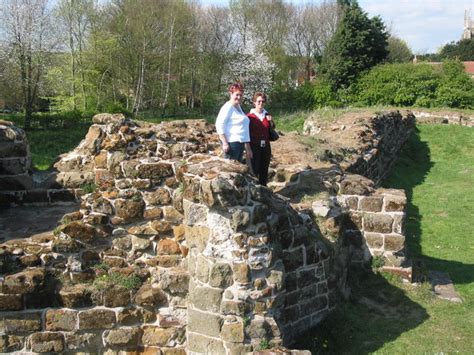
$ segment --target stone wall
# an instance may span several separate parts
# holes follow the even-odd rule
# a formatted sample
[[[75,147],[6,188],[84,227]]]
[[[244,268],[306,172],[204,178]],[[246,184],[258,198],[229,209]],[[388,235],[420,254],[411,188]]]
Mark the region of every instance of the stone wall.
[[[275,345],[290,343],[293,337],[320,321],[335,305],[336,289],[328,280],[329,258],[315,225],[304,219],[283,199],[261,186],[248,174],[245,166],[215,157],[219,144],[211,126],[202,121],[182,121],[155,125],[135,123],[116,115],[97,115],[85,140],[72,152],[63,156],[56,166],[59,172],[56,178],[67,188],[73,189],[93,181],[96,190],[82,195],[80,210],[66,215],[54,231],[0,244],[0,351],[60,352],[64,351],[85,352],[146,351],[179,354],[186,351],[239,353],[256,349],[263,340]]]
[[[459,125],[470,127],[474,127],[474,115],[469,115],[453,112],[435,112],[415,111],[415,110],[411,112],[416,118],[418,123],[444,124],[448,124]]]

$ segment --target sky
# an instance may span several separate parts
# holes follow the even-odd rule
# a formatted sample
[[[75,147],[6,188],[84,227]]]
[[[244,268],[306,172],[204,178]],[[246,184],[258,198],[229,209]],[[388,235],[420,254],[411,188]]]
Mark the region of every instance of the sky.
[[[407,42],[413,53],[418,54],[432,53],[436,52],[444,45],[451,42],[460,40],[464,29],[464,16],[465,10],[471,10],[472,16],[474,21],[474,0],[359,0],[359,4],[371,17],[379,15],[390,30],[390,32]],[[286,0],[286,2],[295,4],[310,3],[319,3],[323,0]],[[228,3],[228,0],[201,0],[202,4],[219,4],[224,5]]]

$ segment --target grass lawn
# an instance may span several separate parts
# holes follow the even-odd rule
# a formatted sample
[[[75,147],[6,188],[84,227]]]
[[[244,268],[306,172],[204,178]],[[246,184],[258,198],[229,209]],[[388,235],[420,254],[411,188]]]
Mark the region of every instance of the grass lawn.
[[[32,157],[33,166],[39,170],[47,170],[53,162],[57,159],[59,155],[73,150],[85,136],[89,128],[88,124],[84,124],[80,125],[77,125],[71,128],[57,128],[46,130],[36,130],[34,129],[27,131],[27,138],[30,145],[30,149]]]
[[[353,296],[351,301],[344,304],[327,320],[298,340],[297,347],[310,349],[314,353],[449,353],[458,352],[467,354],[474,352],[474,229],[472,225],[474,221],[474,129],[465,127],[441,125],[419,125],[418,130],[405,145],[390,177],[384,183],[385,187],[404,188],[408,197],[408,216],[406,232],[410,257],[421,262],[424,270],[436,270],[448,272],[457,290],[464,299],[464,304],[456,304],[433,297],[427,281],[416,286],[402,283],[398,278],[388,275],[362,273],[351,277]]]

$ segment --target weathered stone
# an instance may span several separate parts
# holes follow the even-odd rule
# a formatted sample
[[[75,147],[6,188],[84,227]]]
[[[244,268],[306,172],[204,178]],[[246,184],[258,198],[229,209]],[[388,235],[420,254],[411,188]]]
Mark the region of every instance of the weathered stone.
[[[210,267],[209,263],[205,257],[200,254],[196,257],[195,273],[196,277],[200,282],[207,283],[209,280],[209,271]]]
[[[160,287],[152,287],[152,285],[146,282],[137,292],[135,296],[135,303],[141,306],[152,306],[157,307],[162,306],[167,304],[167,298],[165,294]]]
[[[382,249],[383,247],[383,234],[373,233],[365,233],[364,236],[365,239],[369,248],[374,249]]]
[[[147,220],[152,220],[159,219],[162,217],[163,213],[162,209],[158,207],[154,207],[156,208],[149,208],[144,211],[144,218]]]
[[[94,329],[104,329],[111,328],[115,325],[116,321],[116,317],[115,312],[110,310],[104,309],[96,309],[98,308],[79,312],[78,319],[79,317],[79,329],[83,330]]]
[[[49,352],[62,352],[64,349],[64,337],[62,333],[44,332],[39,333],[33,333],[29,338],[30,347],[32,352],[42,353]]]
[[[196,310],[192,308],[188,308],[188,330],[192,332],[214,337],[220,337],[221,327],[222,329],[223,319],[217,314],[206,313]]]
[[[203,335],[194,333],[190,333],[187,337],[188,343],[187,341],[188,350],[196,353],[209,354],[225,354],[226,350],[223,345],[223,342],[214,338],[210,338]]]
[[[391,234],[389,235],[385,235],[384,238],[384,249],[388,251],[398,251],[403,249],[405,244],[405,238],[403,235]]]
[[[21,310],[23,307],[23,303],[22,296],[18,294],[0,294],[0,311],[6,311]]]
[[[25,341],[26,337],[24,336],[13,335],[9,335],[3,334],[4,335],[0,335],[0,352],[5,353],[9,353],[18,351],[24,348]]]
[[[232,275],[233,275],[231,266],[229,264],[221,263],[214,263],[211,268],[209,278],[209,285],[213,287],[228,288],[232,283]]]
[[[178,268],[172,268],[168,269],[164,269],[160,270],[158,277],[159,282],[159,286],[165,291],[173,295],[185,294],[188,292],[189,280],[189,274],[186,269]]]
[[[181,254],[181,252],[180,245],[175,241],[171,239],[163,239],[158,242],[157,250],[157,254],[160,255],[174,255]]]
[[[283,252],[282,259],[286,272],[290,272],[296,270],[298,267],[303,266],[303,255],[304,251],[301,247],[291,251],[287,251]]]
[[[120,307],[127,306],[130,301],[130,290],[118,285],[115,285],[102,291],[102,299],[104,306],[109,307]]]
[[[103,196],[99,195],[92,201],[92,210],[98,213],[101,213],[107,215],[111,215],[113,212],[113,208],[111,202],[106,199]]]
[[[9,334],[26,333],[31,333],[35,331],[41,331],[42,327],[41,314],[40,312],[27,313],[19,312],[8,312],[10,313],[3,312],[2,316],[3,326],[3,331]]]
[[[160,255],[158,256],[149,258],[145,260],[145,263],[150,266],[158,266],[166,268],[175,267],[179,266],[183,258],[179,255]]]
[[[71,331],[75,329],[76,325],[77,317],[77,311],[59,309],[61,310],[50,309],[46,313],[45,320],[45,324],[46,330],[51,331]]]
[[[396,211],[402,212],[404,211],[406,204],[406,198],[405,196],[387,195],[385,197],[385,211],[388,212],[398,212]]]
[[[270,334],[270,327],[263,317],[259,316],[256,316],[255,318],[251,320],[249,327],[248,325],[247,333],[249,337],[259,339],[264,339],[264,338],[268,339]]]
[[[183,343],[185,339],[184,334],[184,329],[176,328],[164,328],[153,326],[143,326],[142,343],[147,346],[171,346],[174,342]]]
[[[242,322],[224,322],[223,326],[222,327],[221,336],[224,341],[229,342],[236,343],[240,343],[244,341],[244,326]]]
[[[283,278],[284,274],[282,271],[276,270],[271,270],[270,273],[267,278],[268,283],[273,286],[276,290],[280,290],[283,288],[284,284],[284,280]]]
[[[118,151],[112,151],[114,152],[110,152],[108,157],[107,164],[107,170],[112,174],[116,176],[121,176],[121,170],[120,163],[124,161],[126,159],[126,155],[124,152]]]
[[[148,192],[144,193],[144,198],[147,203],[151,205],[167,205],[171,203],[171,196],[168,190],[168,189],[160,187],[161,188],[158,188],[152,192]]]
[[[393,220],[390,215],[378,214],[365,214],[363,218],[363,222],[364,230],[368,232],[388,233],[392,232],[392,228]]]
[[[142,332],[140,328],[119,328],[121,329],[108,330],[104,332],[104,339],[105,345],[113,347],[132,347],[132,349],[136,348],[138,344]]]
[[[171,231],[172,233],[173,227],[169,222],[165,221],[152,221],[150,224],[151,228],[161,235],[162,234],[170,234]]]
[[[123,219],[124,221],[129,222],[139,218],[143,218],[143,213],[145,206],[144,200],[132,201],[134,200],[125,200],[119,199],[115,201],[115,208],[117,216]]]
[[[404,214],[401,214],[397,215],[393,215],[393,232],[396,233],[400,234],[404,234],[405,225],[404,227],[405,220],[405,216]]]
[[[94,173],[95,173],[94,183],[102,190],[106,190],[110,188],[114,187],[114,178],[113,174],[109,171],[105,169],[95,169]]]
[[[366,197],[363,197],[360,202],[361,210],[367,212],[380,212],[382,209],[383,201],[383,197],[381,196],[370,196]]]
[[[182,223],[184,217],[178,210],[171,206],[164,206],[163,209],[164,219],[169,222],[178,224]]]
[[[151,248],[152,244],[150,240],[145,238],[141,238],[134,235],[132,235],[131,239],[133,252],[134,251],[144,251],[150,248]]]
[[[233,277],[235,282],[246,284],[250,281],[250,271],[249,267],[247,263],[233,263]]]
[[[73,221],[62,228],[62,232],[66,234],[70,237],[79,240],[83,242],[90,243],[94,240],[95,234],[95,230],[93,227],[77,221]]]
[[[126,308],[119,310],[117,313],[117,322],[121,325],[130,326],[128,325],[133,325],[139,323],[143,321],[142,313],[140,309],[136,308]]]
[[[208,227],[202,226],[189,226],[185,225],[185,235],[188,247],[193,248],[193,247],[197,248],[199,252],[202,252],[205,248],[207,244],[210,235],[210,231]]]
[[[196,309],[217,313],[219,312],[221,303],[223,290],[220,289],[201,286],[195,286],[192,290],[189,295],[189,299]]]
[[[138,165],[137,169],[138,171],[138,177],[146,179],[150,179],[154,181],[158,181],[162,178],[168,177],[173,175],[173,169],[171,164],[162,162],[157,163],[147,163]]]
[[[250,212],[245,208],[237,208],[232,210],[231,211],[232,214],[231,219],[231,227],[232,227],[234,231],[240,231],[244,229],[249,225],[250,221]]]
[[[223,302],[222,300],[220,312],[223,314],[228,315],[235,315],[242,316],[245,314],[246,310],[246,306],[245,302],[241,301],[234,301],[224,300]]]
[[[107,167],[107,151],[100,151],[94,158],[94,162],[95,168],[100,168],[102,169]]]
[[[340,189],[340,194],[353,195],[366,195],[373,192],[373,188],[374,184],[373,181],[360,175],[346,174],[341,182]]]
[[[45,279],[45,270],[41,268],[36,269],[30,269],[11,275],[6,276],[4,282],[3,280],[2,292],[8,294],[20,294],[31,293],[36,291],[43,287]]]
[[[93,349],[97,351],[103,347],[102,337],[102,333],[88,333],[80,332],[82,333],[72,332],[65,332],[64,334],[65,338],[65,342],[69,350],[88,349]],[[78,353],[80,352],[74,351],[73,353]]]

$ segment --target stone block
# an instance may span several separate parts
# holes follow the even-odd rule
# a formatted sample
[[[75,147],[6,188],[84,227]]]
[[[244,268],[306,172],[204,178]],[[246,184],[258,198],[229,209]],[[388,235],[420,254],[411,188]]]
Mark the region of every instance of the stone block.
[[[243,322],[237,321],[229,322],[225,321],[222,327],[221,336],[221,337],[225,342],[238,343],[242,343],[244,340],[244,326]]]
[[[303,288],[310,285],[314,284],[317,280],[316,274],[316,270],[313,266],[313,268],[307,269],[302,270],[298,272],[297,276],[298,280],[298,288]]]
[[[2,354],[5,353],[9,353],[19,351],[23,349],[25,344],[26,336],[10,335],[2,334],[4,335],[0,335],[0,351]]]
[[[152,192],[145,192],[144,194],[144,198],[148,205],[167,205],[171,203],[171,196],[167,188],[159,187],[161,188],[158,188]]]
[[[8,158],[6,159],[0,159],[0,175],[17,175],[27,173],[30,167],[31,163],[29,159],[25,158]]]
[[[231,219],[230,223],[233,230],[237,232],[243,230],[249,225],[251,216],[249,210],[246,208],[233,208],[235,209],[231,209]]]
[[[137,166],[138,176],[143,179],[149,179],[153,181],[159,181],[163,178],[169,177],[174,175],[173,168],[172,164],[163,162],[159,162],[157,163],[147,163],[141,164]]]
[[[144,251],[151,248],[152,246],[152,242],[146,237],[143,238],[132,235],[131,238],[132,248],[134,252],[139,251]]]
[[[386,234],[384,237],[384,249],[387,251],[398,251],[403,249],[405,245],[405,238],[403,235],[393,234]]]
[[[21,157],[26,157],[28,154],[28,144],[24,142],[16,142],[18,143],[10,142],[0,142],[0,158]]]
[[[135,296],[135,304],[142,306],[147,306],[158,307],[166,305],[168,301],[166,295],[160,287],[152,287],[152,285],[146,282],[137,292]]]
[[[383,196],[369,196],[367,197],[363,197],[360,202],[360,208],[362,211],[369,212],[378,212],[382,211],[383,200]]]
[[[220,313],[227,315],[234,315],[243,316],[247,310],[246,302],[242,301],[238,301],[224,300],[221,304]]]
[[[393,232],[395,233],[402,234],[404,233],[405,225],[404,227],[405,219],[405,215],[403,214],[397,214],[392,216],[394,221],[393,224]]]
[[[127,326],[132,325],[143,322],[142,312],[141,309],[135,308],[123,308],[123,309],[117,311],[117,320],[120,325],[124,325]]]
[[[63,287],[59,292],[59,296],[60,302],[63,306],[69,308],[73,308],[86,307],[92,305],[91,294],[87,286],[83,284],[77,284],[79,285],[67,286]]]
[[[232,283],[232,269],[230,265],[225,263],[214,263],[211,267],[209,278],[209,285],[213,287],[225,288],[229,287]]]
[[[175,240],[171,239],[163,239],[158,242],[157,250],[157,254],[160,255],[177,255],[181,254],[181,250],[180,246]]]
[[[115,202],[115,207],[116,215],[121,218],[126,222],[130,222],[134,220],[142,218],[145,207],[145,204],[143,200],[136,200],[138,201],[131,200],[117,199]]]
[[[220,337],[221,327],[222,329],[223,319],[217,314],[213,314],[196,310],[192,308],[188,308],[188,331],[217,338]]]
[[[234,281],[238,283],[245,284],[250,282],[250,269],[247,263],[243,262],[244,263],[233,263],[232,267],[233,273],[233,277]]]
[[[143,333],[141,341],[145,346],[171,346],[176,343],[181,344],[184,342],[185,338],[184,328],[163,328],[155,326],[142,326]]]
[[[101,190],[106,190],[111,188],[115,186],[114,181],[114,175],[109,171],[105,169],[95,169],[94,174],[95,174],[94,178],[94,182],[97,187]]]
[[[94,157],[94,167],[96,168],[103,169],[107,167],[107,151],[103,150],[104,151],[100,151],[99,154]]]
[[[363,225],[364,231],[368,232],[389,233],[392,231],[393,218],[389,215],[383,214],[364,214],[363,219]]]
[[[128,305],[130,301],[130,290],[118,285],[115,285],[102,291],[102,302],[105,307],[123,307]]]
[[[95,333],[91,332],[65,332],[64,334],[65,338],[65,342],[68,350],[75,350],[70,353],[79,354],[81,353],[76,350],[80,349],[84,350],[84,354],[88,350],[93,349],[99,353],[103,346],[102,336],[102,332]]]
[[[285,267],[285,271],[287,272],[291,272],[304,265],[304,251],[303,247],[299,247],[299,248],[291,250],[292,251],[284,251],[283,253],[282,260]]]
[[[154,220],[159,219],[162,217],[163,213],[162,209],[159,207],[152,207],[154,208],[149,208],[144,211],[144,218],[147,220]]]
[[[360,175],[350,174],[346,174],[340,184],[340,189],[339,193],[347,195],[366,195],[373,192],[374,182],[371,180]]]
[[[39,333],[33,333],[29,338],[29,346],[32,352],[40,353],[53,352],[58,353],[64,351],[64,337],[62,333],[56,332],[43,332]]]
[[[32,293],[36,291],[44,286],[45,276],[45,270],[41,268],[35,269],[28,269],[24,271],[11,275],[6,276],[3,282],[2,288],[2,292],[6,294],[21,294]]]
[[[250,338],[255,339],[264,339],[264,338],[268,339],[270,334],[271,330],[269,325],[262,316],[255,316],[255,318],[251,320],[250,324],[247,329],[247,334]]]
[[[160,255],[158,256],[152,257],[145,260],[146,265],[151,266],[157,266],[166,268],[177,267],[180,265],[183,259],[180,255]]]
[[[114,311],[107,309],[96,309],[98,308],[79,312],[79,330],[100,329],[106,329],[113,328],[116,322],[116,315]]]
[[[200,310],[218,313],[219,312],[221,303],[223,290],[221,289],[202,286],[195,286],[192,290],[189,295],[189,299],[195,308]]]
[[[0,311],[10,311],[19,310],[23,309],[23,304],[22,295],[16,294],[0,294]]]
[[[51,331],[71,331],[76,328],[77,318],[77,313],[76,311],[61,309],[50,309],[46,312],[45,319],[45,324],[46,330]]]
[[[124,348],[131,347],[133,351],[136,348],[140,339],[142,331],[140,328],[128,328],[122,327],[124,328],[109,330],[105,331],[103,337],[105,345],[114,348],[118,347],[122,349]]]
[[[224,347],[223,342],[219,340],[214,338],[210,338],[200,334],[194,333],[187,333],[187,346],[189,351],[191,352],[205,354],[226,354],[226,350]]]
[[[0,191],[19,191],[31,189],[33,185],[32,177],[27,174],[12,176],[0,176]]]
[[[189,283],[189,274],[187,270],[177,267],[179,268],[161,269],[157,277],[158,281],[158,285],[165,291],[173,295],[184,295],[188,293]]]
[[[73,221],[62,227],[61,231],[66,234],[70,237],[86,243],[92,243],[95,238],[95,229],[91,226],[79,221]]]
[[[185,236],[187,244],[189,248],[197,248],[199,252],[204,251],[209,239],[210,234],[210,230],[208,227],[200,226],[189,226],[185,225]]]
[[[403,212],[405,208],[406,204],[406,197],[403,193],[403,195],[387,195],[384,197],[385,203],[385,211],[388,212]]]
[[[39,331],[42,329],[41,312],[25,313],[21,312],[3,312],[2,316],[4,332],[11,334],[17,334],[30,333],[35,331]]]
[[[164,219],[169,222],[177,224],[181,224],[183,222],[184,216],[175,208],[171,206],[164,206],[163,209]]]
[[[201,254],[197,254],[199,255],[195,258],[195,275],[198,280],[206,284],[209,280],[209,276],[210,264],[208,260],[203,256]]]
[[[364,235],[367,245],[370,249],[383,249],[383,243],[384,237],[383,239],[383,234],[375,233],[368,233],[368,232],[364,234]]]

